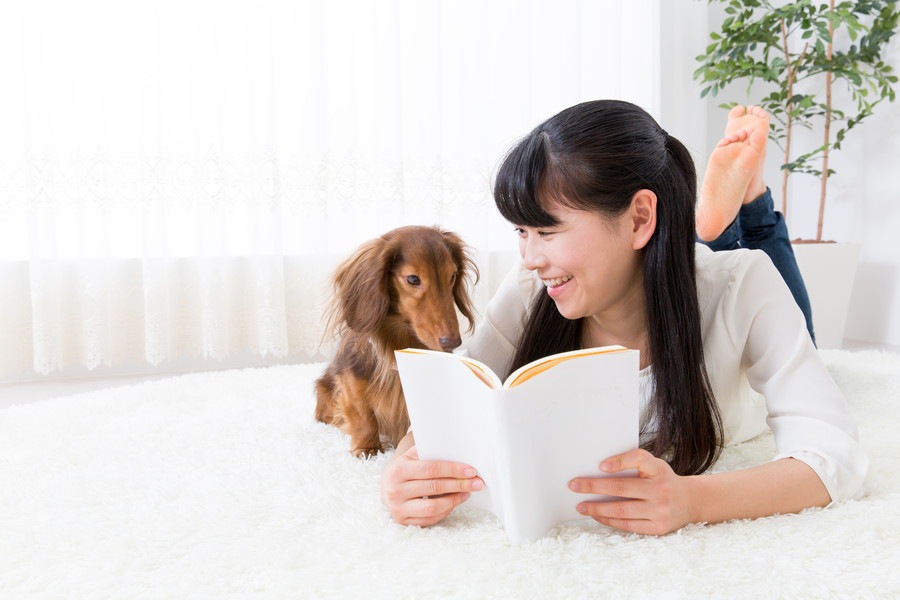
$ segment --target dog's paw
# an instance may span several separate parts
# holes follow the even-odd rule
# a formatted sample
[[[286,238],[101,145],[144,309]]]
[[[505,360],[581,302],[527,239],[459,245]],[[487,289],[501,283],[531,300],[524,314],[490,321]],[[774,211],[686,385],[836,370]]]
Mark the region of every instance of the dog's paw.
[[[351,450],[351,452],[356,458],[363,459],[367,459],[373,457],[382,452],[382,448],[380,446],[375,448],[356,448]]]

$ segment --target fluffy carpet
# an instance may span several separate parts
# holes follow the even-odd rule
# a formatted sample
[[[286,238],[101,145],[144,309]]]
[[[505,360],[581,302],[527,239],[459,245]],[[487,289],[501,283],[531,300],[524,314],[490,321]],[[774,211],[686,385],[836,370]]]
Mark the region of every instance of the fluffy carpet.
[[[868,497],[794,515],[712,525],[693,525],[661,538],[620,533],[587,521],[559,527],[538,542],[512,545],[492,515],[461,507],[441,525],[424,529],[394,525],[379,501],[379,477],[389,455],[361,462],[348,454],[348,437],[313,420],[312,381],[323,365],[300,365],[199,374],[8,408],[0,411],[0,598],[559,598],[582,597],[623,598],[900,598],[900,435],[900,355],[872,352],[822,351],[830,370],[849,398],[872,461],[873,492]],[[766,462],[775,452],[770,434],[728,450],[717,468],[729,469]]]

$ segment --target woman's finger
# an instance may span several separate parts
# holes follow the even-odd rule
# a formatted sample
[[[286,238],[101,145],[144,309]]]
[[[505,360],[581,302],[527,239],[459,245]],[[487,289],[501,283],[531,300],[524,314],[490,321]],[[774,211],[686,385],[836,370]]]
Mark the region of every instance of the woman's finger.
[[[433,524],[445,518],[455,508],[469,498],[470,493],[455,493],[433,498],[421,498],[408,501],[403,505],[403,515],[399,520],[400,524],[425,526]]]
[[[440,496],[448,494],[476,491],[483,489],[483,482],[479,477],[459,479],[455,478],[425,479],[409,480],[398,486],[398,494],[407,498],[414,498]]]
[[[629,532],[647,535],[663,535],[669,532],[666,528],[662,526],[657,522],[645,519],[624,519],[600,517],[595,517],[596,521],[606,526]]]
[[[653,497],[652,479],[663,471],[659,460],[650,453],[640,449],[636,449],[625,453],[608,458],[601,463],[600,470],[606,473],[620,473],[624,471],[636,471],[637,477],[583,477],[575,478],[568,483],[571,490],[578,493],[607,495],[628,498],[647,499]]]
[[[600,470],[606,473],[615,473],[630,469],[637,469],[639,477],[653,477],[663,472],[665,462],[657,458],[647,451],[642,449],[636,449],[625,453],[608,458],[600,464]]]
[[[647,481],[633,477],[580,477],[569,481],[569,488],[577,493],[612,496],[625,498],[644,499],[650,498],[654,494]]]
[[[423,480],[448,478],[453,479],[469,479],[478,475],[475,469],[466,464],[447,461],[438,461],[418,460],[414,445],[395,463],[400,471],[401,476],[405,481],[414,479]]]
[[[652,508],[649,503],[636,500],[623,500],[619,501],[607,501],[585,502],[580,503],[577,507],[578,513],[598,519],[601,518],[626,521],[635,520],[648,520],[652,518],[651,512]]]

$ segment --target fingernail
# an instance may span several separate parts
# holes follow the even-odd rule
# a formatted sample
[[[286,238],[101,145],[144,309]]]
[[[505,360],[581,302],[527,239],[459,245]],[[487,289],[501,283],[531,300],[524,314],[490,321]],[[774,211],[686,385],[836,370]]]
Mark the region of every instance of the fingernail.
[[[613,472],[614,469],[612,463],[607,461],[604,461],[600,466],[600,470],[606,472]]]
[[[574,481],[574,480],[569,482],[569,488],[573,491],[577,492],[580,491],[580,482]]]
[[[577,511],[581,514],[586,514],[587,512],[587,505],[582,503],[577,506]]]
[[[464,476],[467,477],[473,477],[477,475],[477,473],[475,469],[471,468],[466,468],[464,471]]]
[[[471,494],[467,492],[464,492],[461,497],[463,502],[467,500],[470,496]]]
[[[480,480],[476,480],[472,482],[471,487],[474,490],[481,490],[483,487],[483,482]]]

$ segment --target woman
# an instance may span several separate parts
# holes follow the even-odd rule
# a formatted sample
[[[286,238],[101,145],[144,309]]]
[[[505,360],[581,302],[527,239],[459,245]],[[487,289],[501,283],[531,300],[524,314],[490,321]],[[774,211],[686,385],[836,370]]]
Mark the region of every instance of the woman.
[[[696,176],[689,152],[641,109],[627,102],[605,100],[574,105],[540,125],[510,151],[499,169],[494,192],[497,207],[518,233],[523,267],[511,273],[487,308],[486,316],[466,350],[502,374],[548,353],[616,343],[641,350],[641,448],[613,457],[598,457],[599,469],[610,478],[576,478],[569,483],[574,492],[620,496],[625,500],[579,503],[579,511],[606,525],[637,533],[664,534],[693,522],[713,522],[791,512],[861,495],[868,466],[844,398],[826,371],[807,332],[803,315],[766,253],[749,251],[715,252],[695,243],[695,227],[701,238],[718,235],[760,188],[765,137],[760,140],[762,114],[733,115],[746,122],[730,131],[712,154],[695,221]],[[382,498],[395,521],[425,526],[441,520],[483,484],[471,466],[439,461],[418,461],[411,432],[399,445],[382,478]],[[745,441],[763,432],[768,423],[780,451],[771,463],[733,472],[705,474],[724,445]],[[637,471],[637,478],[613,476],[629,468]],[[765,396],[765,404],[749,392],[751,387]]]

